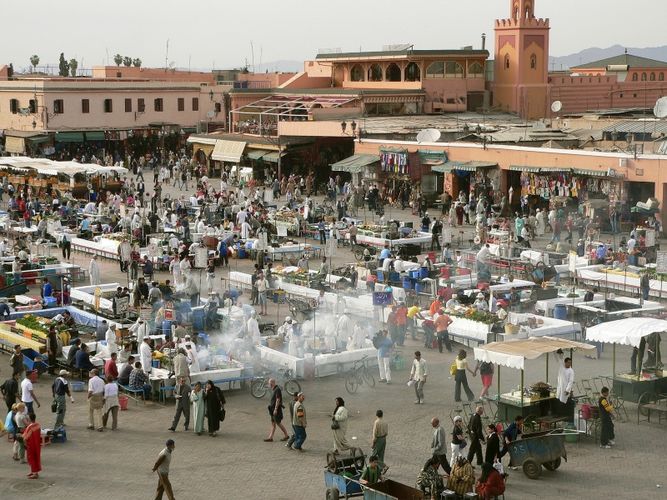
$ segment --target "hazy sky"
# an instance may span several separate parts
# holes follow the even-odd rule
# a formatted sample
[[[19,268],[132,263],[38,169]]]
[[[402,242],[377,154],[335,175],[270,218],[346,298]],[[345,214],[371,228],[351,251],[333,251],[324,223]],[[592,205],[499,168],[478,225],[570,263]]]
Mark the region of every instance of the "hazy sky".
[[[319,48],[341,48],[345,51],[378,50],[385,44],[411,43],[418,49],[436,49],[457,48],[466,45],[480,46],[480,33],[487,32],[490,43],[486,47],[492,50],[494,19],[508,16],[510,2],[506,0],[279,0],[248,0],[242,1],[210,0],[0,0],[0,11],[3,17],[0,56],[0,64],[12,62],[17,70],[28,66],[30,54],[39,54],[42,63],[57,63],[61,50],[68,58],[75,57],[87,68],[103,63],[117,53],[141,58],[145,66],[164,66],[166,40],[169,39],[169,61],[180,67],[205,68],[223,68],[238,67],[251,58],[250,41],[254,44],[255,63],[283,60],[300,60],[314,58]],[[646,47],[667,44],[663,27],[667,12],[667,2],[663,0],[537,0],[536,16],[551,18],[551,56],[566,55],[592,46],[605,47],[618,43],[625,46]]]

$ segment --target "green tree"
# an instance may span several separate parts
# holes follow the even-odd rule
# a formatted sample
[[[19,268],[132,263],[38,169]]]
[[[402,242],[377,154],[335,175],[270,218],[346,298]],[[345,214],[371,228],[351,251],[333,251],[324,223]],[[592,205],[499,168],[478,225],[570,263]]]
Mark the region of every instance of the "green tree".
[[[72,77],[76,77],[77,76],[78,62],[76,59],[72,59],[69,61],[69,65],[70,73]]]
[[[32,55],[30,58],[30,62],[33,67],[33,72],[36,72],[36,68],[38,65],[40,61],[40,59],[38,55]]]
[[[126,67],[130,67],[132,64],[132,58],[127,56],[124,56],[123,59],[123,65]]]
[[[119,66],[123,63],[123,56],[119,54],[116,54],[113,59],[116,65]]]
[[[142,62],[140,58],[134,58],[132,62],[133,66],[136,67],[140,68],[142,64]]]
[[[64,77],[70,76],[69,75],[69,65],[64,56],[64,52],[60,54],[59,63],[59,76]]]

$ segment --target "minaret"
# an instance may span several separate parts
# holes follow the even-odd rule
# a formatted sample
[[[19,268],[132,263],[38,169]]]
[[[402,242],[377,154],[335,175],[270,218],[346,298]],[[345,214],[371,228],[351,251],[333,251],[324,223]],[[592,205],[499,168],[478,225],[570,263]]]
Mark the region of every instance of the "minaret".
[[[549,19],[537,19],[534,14],[535,0],[510,0],[510,18],[497,20],[495,26],[495,63],[493,93],[494,106],[506,111],[519,114],[521,117],[530,119],[547,117],[550,104],[549,99],[548,71],[549,51]]]

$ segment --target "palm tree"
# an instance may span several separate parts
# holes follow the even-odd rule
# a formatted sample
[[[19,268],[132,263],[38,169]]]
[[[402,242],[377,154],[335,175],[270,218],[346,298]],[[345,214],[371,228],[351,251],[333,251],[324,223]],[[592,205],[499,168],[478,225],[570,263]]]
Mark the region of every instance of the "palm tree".
[[[33,72],[36,72],[36,68],[40,61],[40,59],[38,55],[32,55],[30,58],[30,62],[33,67]]]
[[[127,56],[123,57],[123,65],[126,67],[130,67],[132,64],[132,58]]]
[[[142,63],[141,59],[138,58],[134,58],[132,62],[133,66],[136,67],[140,68],[142,64]]]
[[[76,59],[72,59],[69,61],[69,65],[70,73],[72,77],[76,77],[77,76],[76,74],[78,66],[78,62]]]
[[[123,63],[123,56],[119,54],[116,54],[113,59],[116,65],[119,66]]]

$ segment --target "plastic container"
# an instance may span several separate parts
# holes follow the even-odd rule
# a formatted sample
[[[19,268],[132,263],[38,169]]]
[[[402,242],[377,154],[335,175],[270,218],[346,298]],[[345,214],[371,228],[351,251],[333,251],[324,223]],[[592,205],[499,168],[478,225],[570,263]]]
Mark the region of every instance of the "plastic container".
[[[423,282],[421,282],[417,281],[416,283],[415,281],[415,289],[416,293],[423,293],[425,288]]]
[[[421,267],[419,270],[419,278],[421,279],[428,278],[429,274],[428,268],[425,267]]]
[[[156,359],[153,359],[151,363],[152,368],[160,368],[160,360]]]
[[[171,335],[171,331],[172,323],[174,323],[170,320],[163,320],[162,325],[162,331],[165,336],[170,337]]]
[[[419,279],[420,275],[420,273],[419,269],[415,269],[417,270],[410,270],[408,273],[409,277],[413,279]]]
[[[195,331],[204,330],[204,308],[192,308],[192,317],[193,327]]]
[[[128,408],[128,403],[129,399],[127,396],[123,395],[119,395],[118,399],[119,401],[119,406],[121,411],[126,411]]]
[[[413,284],[412,280],[408,277],[404,277],[402,281],[404,290],[405,289],[411,289],[413,288]]]
[[[578,441],[579,435],[575,433],[576,429],[575,425],[571,423],[568,423],[564,425],[564,429],[571,431],[570,433],[566,434],[565,439],[566,443],[577,443]]]
[[[384,271],[383,271],[379,269],[377,271],[377,281],[380,282],[384,282],[385,280]]]
[[[567,318],[567,309],[565,305],[563,304],[556,304],[553,311],[553,316],[555,319],[566,320]]]
[[[84,392],[85,390],[85,383],[80,381],[70,381],[69,383],[70,387],[73,392]]]
[[[57,306],[57,299],[54,297],[45,297],[44,300],[44,305],[46,308],[53,307]]]

